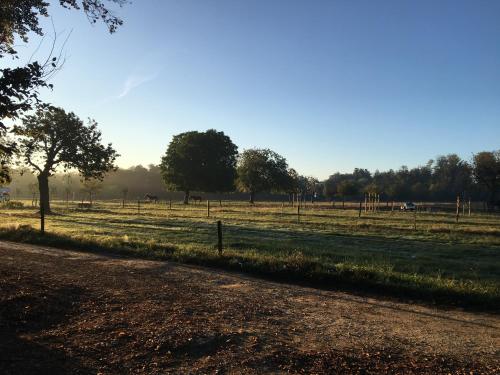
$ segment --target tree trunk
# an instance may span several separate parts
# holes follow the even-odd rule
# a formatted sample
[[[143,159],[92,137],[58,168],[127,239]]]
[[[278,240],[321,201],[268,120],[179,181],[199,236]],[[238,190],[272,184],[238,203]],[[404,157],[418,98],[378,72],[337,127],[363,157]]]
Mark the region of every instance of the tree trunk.
[[[250,192],[250,201],[249,199],[250,204],[254,204],[254,194],[255,194],[254,192]]]
[[[189,198],[190,194],[189,190],[187,190],[185,191],[184,200],[184,204],[189,204]]]
[[[45,215],[46,214],[51,214],[50,205],[49,187],[48,180],[48,174],[42,173],[37,177],[39,186],[40,204],[41,207],[43,205]]]

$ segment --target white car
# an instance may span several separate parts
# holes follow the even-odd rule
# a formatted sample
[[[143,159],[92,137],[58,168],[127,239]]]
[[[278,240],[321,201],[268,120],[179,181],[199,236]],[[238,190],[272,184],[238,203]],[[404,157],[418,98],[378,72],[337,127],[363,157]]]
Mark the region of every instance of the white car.
[[[406,202],[399,208],[403,211],[414,211],[416,209],[416,205],[412,202]]]

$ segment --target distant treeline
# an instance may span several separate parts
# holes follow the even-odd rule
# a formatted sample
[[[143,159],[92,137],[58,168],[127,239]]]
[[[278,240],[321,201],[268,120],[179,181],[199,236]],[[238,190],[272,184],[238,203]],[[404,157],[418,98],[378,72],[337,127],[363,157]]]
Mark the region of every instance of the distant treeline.
[[[370,172],[366,169],[357,168],[351,173],[335,173],[323,182],[311,177],[298,176],[298,196],[304,199],[328,200],[345,199],[361,199],[365,193],[379,193],[382,200],[449,201],[454,201],[459,194],[464,199],[481,200],[488,200],[488,192],[475,180],[472,165],[456,155],[452,154],[431,160],[425,165],[409,169],[405,165],[396,170]],[[139,166],[117,170],[106,175],[102,182],[94,180],[83,182],[77,174],[68,174],[58,173],[50,179],[51,199],[87,199],[90,194],[99,199],[123,199],[132,200],[141,199],[147,194],[155,195],[162,199],[182,199],[183,192],[168,192],[162,178],[160,167],[155,165]],[[28,198],[39,195],[36,177],[28,172],[22,174],[14,170],[12,182],[10,186],[12,198]],[[248,199],[248,194],[235,192],[223,194],[203,194],[203,198],[216,199]],[[280,200],[288,199],[289,192],[275,193],[268,192],[258,194],[258,199],[265,200],[275,199]]]

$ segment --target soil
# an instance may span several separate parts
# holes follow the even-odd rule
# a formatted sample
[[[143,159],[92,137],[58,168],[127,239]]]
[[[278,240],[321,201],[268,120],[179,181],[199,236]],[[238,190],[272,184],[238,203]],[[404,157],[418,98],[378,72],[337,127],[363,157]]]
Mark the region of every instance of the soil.
[[[149,261],[5,242],[0,243],[0,374],[113,374],[218,373],[222,374],[285,373],[314,374],[337,373],[451,374],[500,373],[500,317],[496,315],[434,308],[413,303],[404,303],[271,282],[241,275],[166,262]]]

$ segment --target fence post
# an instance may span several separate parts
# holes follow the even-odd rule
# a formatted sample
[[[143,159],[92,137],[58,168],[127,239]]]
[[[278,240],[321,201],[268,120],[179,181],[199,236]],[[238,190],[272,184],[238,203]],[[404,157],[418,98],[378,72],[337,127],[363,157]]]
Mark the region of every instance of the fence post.
[[[122,208],[126,207],[125,206],[125,201],[126,200],[122,199]]]
[[[218,242],[218,252],[219,256],[222,255],[223,248],[222,239],[222,225],[220,220],[218,220],[217,223]]]
[[[471,200],[469,197],[468,208],[468,216],[471,216]]]
[[[172,202],[170,198],[169,203],[169,210],[173,209],[172,208]]]
[[[138,215],[140,215],[140,199],[139,201],[138,199],[137,204]]]
[[[457,196],[456,207],[456,221],[458,224],[459,216],[460,202],[460,198],[458,194]]]
[[[281,214],[283,217],[284,211],[284,202],[282,202],[281,209]]]
[[[42,235],[45,233],[45,208],[43,203],[41,204],[40,205],[40,231]]]
[[[300,205],[297,205],[297,222],[300,223]]]
[[[361,216],[362,207],[362,203],[360,200],[359,205],[358,217],[360,218]]]
[[[417,208],[415,208],[414,213],[414,230],[418,229],[417,228]]]
[[[210,202],[207,198],[207,216],[209,219],[210,215]]]

